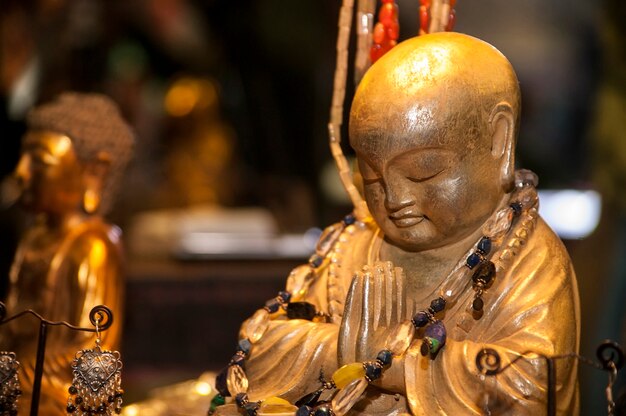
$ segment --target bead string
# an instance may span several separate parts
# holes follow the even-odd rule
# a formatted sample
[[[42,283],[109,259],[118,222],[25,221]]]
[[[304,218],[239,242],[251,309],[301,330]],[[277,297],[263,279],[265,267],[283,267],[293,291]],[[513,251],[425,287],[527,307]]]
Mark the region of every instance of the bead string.
[[[382,376],[383,372],[391,366],[393,358],[403,356],[419,330],[423,329],[421,354],[434,360],[446,343],[446,328],[440,318],[448,305],[455,304],[470,282],[475,293],[471,307],[475,319],[481,319],[484,303],[482,297],[492,284],[496,274],[496,265],[487,257],[494,252],[494,245],[501,243],[516,219],[525,214],[531,219],[538,202],[535,187],[537,179],[531,171],[517,171],[516,176],[516,189],[512,198],[514,202],[496,212],[483,228],[483,235],[470,252],[466,259],[444,281],[437,297],[431,300],[429,307],[419,311],[408,321],[402,322],[395,332],[389,334],[384,347],[372,361],[349,363],[334,371],[331,382],[320,376],[321,387],[299,399],[294,406],[282,398],[274,397],[261,401],[250,401],[247,394],[248,381],[243,368],[252,346],[261,339],[272,318],[284,312],[289,319],[302,319],[327,321],[329,316],[316,310],[315,306],[307,302],[292,301],[292,292],[282,291],[266,302],[264,307],[258,310],[242,329],[243,338],[239,342],[235,354],[231,359],[228,366],[220,372],[216,379],[216,387],[219,393],[212,400],[209,415],[213,414],[216,408],[226,402],[225,397],[234,396],[235,404],[249,416],[256,416],[263,405],[272,404],[295,410],[295,416],[341,416],[346,414],[359,399],[369,384]],[[308,263],[309,273],[299,290],[301,297],[315,277],[315,273],[324,263],[326,258],[348,228],[357,222],[351,213],[339,223],[327,228],[322,235]],[[319,401],[324,390],[335,390],[330,400]],[[472,275],[469,280],[464,275]]]

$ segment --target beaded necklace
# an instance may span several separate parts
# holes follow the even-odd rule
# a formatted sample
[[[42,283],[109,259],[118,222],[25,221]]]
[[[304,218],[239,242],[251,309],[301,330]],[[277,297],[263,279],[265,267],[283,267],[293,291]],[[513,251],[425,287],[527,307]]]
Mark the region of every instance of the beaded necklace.
[[[358,402],[370,383],[380,378],[384,371],[390,367],[394,358],[404,355],[418,332],[422,334],[420,353],[434,360],[445,345],[447,333],[442,317],[446,308],[456,303],[470,284],[475,294],[469,308],[475,320],[481,318],[484,306],[483,295],[493,283],[496,273],[502,270],[502,264],[496,265],[491,259],[502,259],[503,256],[494,256],[496,246],[505,248],[504,239],[517,219],[524,215],[528,217],[521,222],[526,223],[536,218],[538,200],[535,188],[537,181],[536,175],[528,170],[516,171],[516,188],[508,206],[497,211],[483,226],[483,235],[459,264],[443,281],[438,291],[438,296],[430,301],[429,306],[415,313],[411,320],[403,321],[386,339],[385,346],[372,361],[349,363],[332,373],[331,381],[326,381],[320,374],[320,388],[304,396],[293,405],[281,398],[274,397],[259,401],[250,401],[247,394],[249,383],[244,370],[245,360],[249,356],[252,346],[262,338],[271,320],[285,312],[288,319],[304,319],[323,323],[331,318],[328,314],[317,311],[313,304],[300,302],[326,258],[345,233],[352,234],[351,227],[358,225],[355,216],[350,214],[339,223],[329,227],[324,231],[308,264],[295,269],[287,282],[291,291],[280,291],[276,297],[269,300],[242,327],[240,340],[235,353],[227,366],[216,376],[216,387],[219,393],[211,402],[210,415],[231,396],[239,408],[248,416],[255,416],[260,412],[266,414],[292,414],[296,416],[343,416]],[[324,390],[335,390],[328,400],[319,400]]]

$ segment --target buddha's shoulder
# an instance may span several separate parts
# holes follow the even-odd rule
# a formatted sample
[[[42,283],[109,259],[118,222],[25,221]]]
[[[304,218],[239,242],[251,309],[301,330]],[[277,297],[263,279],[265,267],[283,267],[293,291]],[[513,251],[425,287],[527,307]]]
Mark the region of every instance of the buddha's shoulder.
[[[105,222],[99,219],[95,219],[81,223],[66,236],[62,249],[65,255],[69,259],[77,259],[78,261],[86,256],[94,256],[117,257],[121,255],[121,242],[122,234],[120,229],[116,226]]]

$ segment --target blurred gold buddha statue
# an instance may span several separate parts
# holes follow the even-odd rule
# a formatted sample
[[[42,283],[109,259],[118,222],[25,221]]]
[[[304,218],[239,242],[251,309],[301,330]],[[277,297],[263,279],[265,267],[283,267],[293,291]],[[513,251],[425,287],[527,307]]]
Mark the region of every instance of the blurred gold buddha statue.
[[[103,348],[114,349],[119,347],[121,323],[123,319],[122,304],[124,285],[121,269],[122,256],[120,244],[121,232],[116,226],[105,223],[101,217],[109,207],[115,189],[131,153],[133,138],[131,131],[119,114],[116,106],[105,96],[65,93],[55,101],[34,109],[28,116],[28,131],[24,137],[21,158],[15,172],[21,190],[20,203],[34,215],[34,222],[22,238],[11,270],[9,291],[6,304],[9,315],[32,309],[52,321],[64,321],[85,327],[92,327],[88,317],[91,308],[102,303],[113,310],[116,323],[102,335]],[[94,347],[94,334],[74,331],[55,326],[48,331],[40,411],[40,415],[65,415],[68,387],[72,380],[70,364],[77,350]],[[29,408],[37,346],[38,322],[22,319],[2,328],[0,347],[16,352],[22,365],[21,382],[24,393],[20,400],[20,413],[26,414]]]
[[[538,357],[578,352],[579,335],[579,302],[574,272],[563,244],[537,214],[536,177],[531,171],[514,171],[514,148],[519,126],[520,96],[517,78],[508,60],[488,43],[458,33],[435,33],[401,42],[371,67],[358,87],[350,113],[350,142],[356,153],[369,215],[350,217],[326,229],[310,262],[295,269],[288,278],[286,289],[242,325],[237,353],[216,381],[216,388],[239,403],[217,406],[216,414],[250,414],[345,415],[399,415],[544,414],[546,407],[546,363]],[[578,410],[577,366],[573,360],[557,361],[557,414],[575,414]],[[522,354],[532,350],[528,360],[519,360],[497,376],[485,376],[477,369],[476,355],[486,348],[499,353],[502,368]],[[326,383],[319,382],[322,369]]]

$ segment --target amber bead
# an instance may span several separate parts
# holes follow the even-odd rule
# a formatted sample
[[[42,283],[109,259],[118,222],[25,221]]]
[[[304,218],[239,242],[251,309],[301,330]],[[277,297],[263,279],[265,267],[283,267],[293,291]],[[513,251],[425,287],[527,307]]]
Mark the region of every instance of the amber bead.
[[[365,369],[362,362],[356,362],[354,363],[346,364],[337,370],[332,374],[332,379],[336,386],[341,389],[350,383],[354,380],[365,377]]]
[[[429,26],[429,12],[427,7],[425,6],[420,6],[419,13],[420,28],[426,32],[428,32]]]

